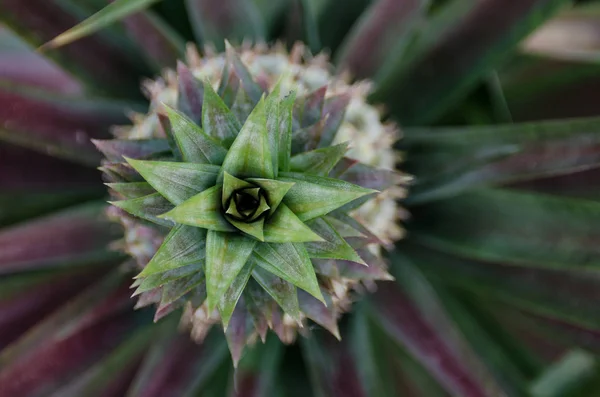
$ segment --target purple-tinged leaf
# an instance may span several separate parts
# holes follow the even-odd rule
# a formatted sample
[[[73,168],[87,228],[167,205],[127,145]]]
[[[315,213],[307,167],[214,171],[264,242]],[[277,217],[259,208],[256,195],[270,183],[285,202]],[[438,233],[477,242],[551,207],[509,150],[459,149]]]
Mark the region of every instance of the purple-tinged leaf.
[[[122,284],[123,275],[118,272],[113,272],[53,314],[46,318],[0,354],[0,395],[32,395],[50,393],[69,379],[73,379],[88,366],[111,350],[131,331],[139,325],[139,318],[129,312],[132,301],[128,299],[127,286]]]
[[[146,182],[132,182],[128,183],[105,183],[111,190],[111,195],[116,196],[121,199],[128,199],[137,198],[151,194],[156,192],[154,188],[150,184]]]
[[[177,61],[178,85],[178,109],[196,124],[201,125],[203,109],[203,101],[204,91],[203,84],[194,76],[189,68],[183,62]]]
[[[0,303],[0,350],[41,320],[39,319],[53,311],[84,289],[88,287],[91,282],[96,280],[105,269],[99,271],[70,271],[61,273],[31,274],[26,273],[7,277],[0,284],[2,291]]]
[[[339,340],[341,340],[337,322],[338,320],[338,315],[334,311],[330,296],[325,292],[322,294],[327,302],[327,306],[322,302],[313,297],[309,294],[301,290],[298,290],[298,301],[300,309],[307,317],[326,329]]]
[[[298,154],[291,158],[291,171],[300,172],[323,176],[327,176],[334,167],[343,157],[348,150],[349,143],[345,142],[337,145]]]
[[[144,359],[143,363],[126,396],[163,397],[169,395],[183,395],[194,382],[197,369],[202,365],[202,361],[206,360],[206,348],[192,342],[187,335],[179,335],[172,324],[165,322],[158,331],[156,338]]]
[[[260,261],[253,258],[252,262],[256,265],[252,273],[253,278],[277,303],[284,311],[288,315],[299,323],[300,323],[300,316],[299,303],[296,292],[296,287],[288,282],[268,271],[260,267]]]
[[[294,130],[305,128],[314,124],[322,118],[324,114],[325,95],[327,91],[327,86],[324,86],[316,90],[296,99],[293,110]]]
[[[217,93],[215,92],[210,84],[206,84],[203,101],[204,105],[202,111],[202,125],[206,133],[218,139],[223,143],[225,147],[229,148],[234,141],[241,129],[242,125]]]
[[[396,171],[378,168],[373,167],[363,163],[353,165],[346,171],[340,175],[340,178],[351,183],[367,188],[382,191],[392,186],[399,184],[402,180],[402,176]]]
[[[106,248],[110,242],[117,238],[118,233],[102,215],[103,205],[94,204],[73,209],[69,209],[54,215],[38,219],[9,228],[0,231],[0,244],[3,248],[0,252],[0,273],[7,273],[29,269],[48,268],[58,266],[74,265],[83,263],[87,265],[106,262],[112,258],[119,258],[116,254],[108,252]]]
[[[72,98],[32,92],[26,92],[20,89],[12,89],[5,87],[0,89],[0,140],[6,141],[40,151],[47,154],[72,160],[88,165],[98,165],[100,158],[99,153],[93,147],[89,138],[97,138],[108,137],[109,133],[108,129],[112,125],[122,123],[126,121],[125,115],[126,105],[104,101]]]
[[[248,318],[249,316],[244,303],[243,299],[240,299],[232,315],[225,333],[226,338],[232,358],[234,367],[236,368],[242,356],[243,350],[246,344],[247,338],[247,332]]]
[[[236,73],[232,70],[228,64],[225,64],[217,92],[222,99],[226,106],[231,109],[237,96],[237,93],[239,89],[240,81]]]
[[[343,93],[326,99],[323,109],[324,124],[319,134],[320,140],[319,138],[318,147],[321,148],[331,146],[346,114],[346,109],[351,99],[350,93]]]
[[[263,94],[263,88],[254,80],[252,75],[233,48],[229,44],[227,47],[227,61],[234,72],[240,81],[241,88],[247,95],[250,99],[254,106],[260,99]]]
[[[372,3],[352,29],[345,41],[338,57],[338,62],[343,68],[348,68],[355,77],[361,79],[372,77],[384,64],[388,60],[389,54],[393,52],[397,43],[406,41],[406,36],[422,14],[424,6],[429,2],[422,0],[381,0]]]
[[[118,183],[123,182],[144,182],[144,180],[140,174],[128,164],[124,163],[107,163],[98,168],[98,169],[103,172],[104,179],[108,182]]]
[[[111,139],[109,140],[91,140],[97,149],[102,152],[110,162],[123,162],[126,157],[136,159],[144,159],[156,155],[167,152],[170,150],[167,140],[163,139],[126,140]]]
[[[35,87],[65,95],[80,95],[83,91],[82,85],[74,78],[55,64],[38,53],[7,28],[0,23],[0,80],[5,81],[9,84],[17,84],[27,86]]]
[[[430,323],[406,293],[390,283],[379,284],[379,290],[375,297],[377,318],[383,327],[396,342],[402,344],[423,366],[427,368],[436,380],[441,384],[452,394],[467,397],[484,397],[495,394],[485,388],[471,371],[472,369],[464,362],[464,358],[454,351],[443,334],[446,330],[437,327]]]

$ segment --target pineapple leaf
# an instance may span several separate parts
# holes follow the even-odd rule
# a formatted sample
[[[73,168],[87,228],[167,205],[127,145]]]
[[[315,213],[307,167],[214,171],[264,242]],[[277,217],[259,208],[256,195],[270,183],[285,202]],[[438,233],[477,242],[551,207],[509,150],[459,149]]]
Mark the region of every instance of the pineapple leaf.
[[[207,164],[185,163],[154,161],[143,161],[126,158],[127,162],[137,171],[142,175],[144,179],[162,195],[172,203],[176,205],[180,204],[195,195],[215,185],[220,167]]]
[[[255,82],[251,74],[231,45],[226,40],[226,54],[228,63],[233,67],[233,70],[239,79],[242,89],[247,95],[253,105],[257,104],[263,95],[263,91],[259,84]]]
[[[297,126],[298,129],[305,128],[314,124],[322,118],[325,100],[325,96],[327,89],[327,85],[320,88],[301,97],[296,100],[293,109],[294,122],[299,124]]]
[[[72,28],[61,34],[42,46],[43,49],[48,49],[57,48],[73,42],[77,40],[90,35],[130,15],[150,7],[150,6],[160,0],[116,0],[111,3],[84,21]]]
[[[298,154],[291,158],[290,164],[292,172],[300,172],[322,176],[327,176],[333,168],[344,156],[348,149],[349,143],[345,142],[337,145]]]
[[[279,159],[279,146],[281,117],[280,108],[281,78],[276,84],[267,97],[265,103],[267,132],[271,156],[273,170],[274,172],[274,177],[277,177],[279,167],[278,163]]]
[[[211,83],[207,82],[204,85],[204,96],[202,114],[202,125],[205,132],[209,135],[219,139],[225,147],[229,148],[232,144],[240,131],[242,126],[238,120],[221,98],[213,89]]]
[[[190,120],[199,125],[204,120],[202,120],[204,109],[203,102],[206,95],[205,90],[205,86],[195,77],[190,69],[182,62],[178,60],[177,64],[178,86],[178,100],[177,105],[183,114],[187,116]],[[207,130],[207,135],[212,135],[208,132]]]
[[[331,146],[344,119],[348,105],[351,99],[351,93],[343,93],[338,95],[327,98],[323,109],[324,119],[324,123],[319,133],[319,137],[318,147],[323,148]]]
[[[234,71],[230,71],[230,66],[227,64],[225,64],[223,69],[221,78],[217,92],[218,96],[222,99],[223,102],[230,110],[233,105],[237,95],[239,89],[240,81]]]
[[[298,322],[300,322],[300,317],[299,304],[297,296],[297,291],[295,286],[270,272],[257,265],[252,272],[252,276],[260,285],[277,303],[285,312]],[[254,262],[258,263],[254,256],[253,258]]]
[[[498,261],[502,263],[522,266],[561,269],[597,269],[600,265],[600,253],[591,237],[600,234],[600,203],[588,200],[555,197],[542,194],[536,194],[499,189],[482,189],[414,209],[414,216],[420,216],[421,222],[411,231],[411,235],[421,244],[444,252],[486,261]],[[435,223],[428,223],[435,218]]]
[[[255,240],[232,233],[226,233],[209,230],[207,235],[206,246],[206,269],[207,301],[208,311],[211,313],[220,301],[222,296],[227,292],[248,260],[256,244]]]
[[[221,207],[222,185],[216,185],[194,196],[180,204],[170,211],[160,216],[163,219],[169,220],[181,224],[217,231],[228,232],[237,230],[224,218],[221,212]]]
[[[428,32],[413,44],[412,58],[400,53],[404,66],[392,61],[381,77],[376,92],[372,95],[372,100],[390,103],[390,110],[406,125],[417,125],[434,121],[466,94],[496,65],[511,54],[513,49],[531,32],[563,7],[572,2],[568,0],[528,0],[515,3],[509,7],[504,0],[494,0],[484,3],[463,2],[469,4],[468,11],[463,18],[452,18],[452,28],[441,29],[436,26],[427,26]],[[458,2],[452,2],[439,12],[436,21],[444,23],[444,12],[454,13]],[[490,15],[494,13],[497,24],[487,24],[482,15]],[[413,61],[406,66],[408,58]]]
[[[163,226],[173,226],[173,221],[159,217],[160,215],[172,209],[173,205],[159,193],[154,193],[149,195],[137,198],[127,200],[123,200],[109,203],[135,216]]]
[[[228,151],[222,146],[218,140],[208,135],[197,125],[191,120],[175,109],[165,106],[165,108],[171,124],[172,132],[185,162],[200,163],[208,163],[218,165],[222,163]]]
[[[292,115],[293,107],[296,97],[296,93],[293,91],[285,97],[279,104],[279,139],[277,147],[278,149],[278,166],[279,170],[286,172],[290,170],[290,161],[292,150]]]
[[[242,222],[231,218],[227,220],[237,228],[241,231],[251,236],[252,236],[260,241],[265,241],[264,230],[264,218],[259,220],[248,223]]]
[[[206,230],[194,227],[180,225],[176,225],[165,238],[162,244],[140,274],[136,278],[146,277],[172,270],[204,261],[205,255],[205,242]]]
[[[163,286],[167,286],[178,280],[185,278],[185,279],[199,272],[203,274],[203,261],[187,265],[185,265],[158,273],[151,274],[147,277],[139,276],[130,288],[137,287],[132,297],[140,294]]]
[[[321,259],[333,259],[346,260],[366,265],[366,264],[354,250],[324,218],[318,218],[309,222],[308,225],[314,232],[322,237],[321,241],[317,242],[309,242],[305,244],[309,257]]]
[[[225,39],[232,40],[237,43],[241,43],[243,40],[264,41],[266,37],[265,26],[257,7],[254,2],[250,2],[243,0],[226,0],[221,2],[213,0],[186,0],[186,5],[191,23],[198,42],[202,42],[213,45],[221,51],[223,50],[223,43]]]
[[[264,240],[273,243],[297,243],[321,241],[325,241],[322,237],[317,234],[296,216],[286,205],[282,203],[277,210],[266,222],[264,226]]]
[[[154,155],[167,153],[170,149],[168,143],[163,139],[153,139],[125,140],[114,139],[112,140],[92,140],[97,149],[111,162],[122,162],[125,156],[136,159],[146,158]]]
[[[107,183],[104,184],[114,191],[122,195],[125,199],[129,199],[136,198],[156,193],[156,191],[149,183],[145,182],[131,182],[127,183]]]
[[[222,170],[240,178],[254,177],[272,179],[274,175],[273,171],[266,124],[265,104],[262,98],[244,124],[239,134],[236,138],[229,150],[223,162]]]
[[[172,304],[192,291],[199,289],[205,293],[205,281],[206,277],[204,272],[200,269],[188,277],[182,278],[166,284],[162,287],[162,292],[160,304],[160,307],[164,307]]]
[[[218,307],[224,330],[227,330],[231,318],[238,302],[249,280],[254,268],[254,264],[252,260],[248,260],[231,285],[225,294],[223,294],[219,302]]]
[[[298,300],[301,311],[309,318],[326,329],[339,340],[341,340],[337,321],[338,321],[336,313],[332,308],[332,303],[331,298],[327,293],[322,291],[324,297],[327,303],[327,305],[316,299],[311,295],[302,290],[298,290]]]
[[[324,300],[319,287],[316,276],[315,271],[303,244],[289,243],[276,244],[266,243],[259,243],[256,247],[253,256],[259,266],[304,290],[323,302]]]
[[[305,221],[325,215],[357,199],[370,194],[376,193],[376,190],[367,189],[339,180],[324,177],[312,176],[296,173],[281,173],[280,180],[288,182],[294,182],[295,184],[285,196],[283,201],[301,220]]]

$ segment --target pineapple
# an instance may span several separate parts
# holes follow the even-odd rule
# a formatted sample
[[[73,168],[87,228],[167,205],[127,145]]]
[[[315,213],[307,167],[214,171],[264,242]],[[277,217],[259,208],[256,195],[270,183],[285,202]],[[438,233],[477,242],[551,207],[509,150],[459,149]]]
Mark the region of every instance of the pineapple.
[[[391,0],[366,1],[302,0],[71,1],[3,0],[0,11],[0,396],[279,396],[594,396],[600,393],[597,365],[599,321],[597,314],[600,207],[596,188],[600,123],[597,117],[595,39],[589,30],[597,21],[597,4],[556,0],[423,1]]]

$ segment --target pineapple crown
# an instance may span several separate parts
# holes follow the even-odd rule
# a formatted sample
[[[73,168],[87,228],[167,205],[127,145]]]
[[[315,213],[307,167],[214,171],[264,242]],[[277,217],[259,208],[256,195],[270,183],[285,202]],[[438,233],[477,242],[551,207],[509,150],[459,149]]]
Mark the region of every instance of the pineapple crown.
[[[206,333],[206,325],[220,320],[227,335],[232,322],[249,326],[242,338],[250,342],[257,333],[264,340],[267,327],[274,328],[282,340],[291,343],[290,329],[301,327],[307,316],[337,335],[337,316],[349,303],[348,290],[364,281],[390,278],[381,259],[369,251],[369,245],[381,246],[381,241],[349,214],[396,181],[393,171],[377,169],[347,157],[349,142],[333,144],[350,100],[348,93],[329,96],[327,85],[297,97],[295,91],[281,87],[290,74],[284,72],[270,88],[261,86],[237,54],[229,47],[217,89],[207,77],[202,83],[183,63],[179,67],[179,98],[175,107],[162,103],[156,114],[162,137],[150,139],[120,139],[95,142],[108,159],[102,168],[111,182],[107,184],[120,200],[110,202],[119,210],[111,215],[136,235],[135,240],[150,240],[139,233],[140,227],[153,230],[152,234],[166,235],[158,248],[151,248],[133,285],[141,299],[137,306],[158,303],[156,320],[179,307],[185,306],[184,325],[190,326],[195,339],[202,340]],[[235,362],[241,350],[232,349]]]

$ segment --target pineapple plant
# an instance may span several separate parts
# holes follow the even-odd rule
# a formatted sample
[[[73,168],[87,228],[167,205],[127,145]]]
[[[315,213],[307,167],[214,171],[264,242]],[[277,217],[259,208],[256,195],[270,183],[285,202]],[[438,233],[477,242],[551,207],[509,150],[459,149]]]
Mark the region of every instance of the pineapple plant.
[[[600,206],[596,189],[600,124],[595,98],[598,6],[593,2],[557,0],[498,1],[316,0],[59,1],[3,0],[0,13],[0,396],[297,396],[594,396],[600,393],[598,362],[600,321],[597,314]]]

